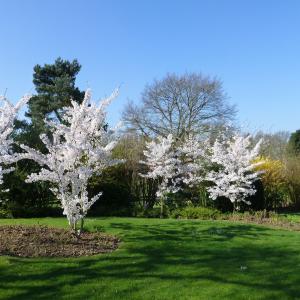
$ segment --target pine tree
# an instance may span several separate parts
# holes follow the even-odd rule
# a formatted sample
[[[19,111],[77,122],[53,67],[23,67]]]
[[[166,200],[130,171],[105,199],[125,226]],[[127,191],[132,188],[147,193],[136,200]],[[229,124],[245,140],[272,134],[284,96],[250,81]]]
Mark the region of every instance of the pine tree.
[[[57,58],[54,64],[37,65],[34,67],[33,82],[35,86],[37,94],[31,98],[28,104],[29,109],[26,116],[31,118],[32,124],[34,127],[38,128],[41,133],[45,131],[44,119],[61,121],[63,112],[62,108],[71,105],[71,99],[80,104],[84,97],[84,92],[80,91],[78,87],[75,86],[76,75],[80,72],[81,66],[77,60],[70,61]]]

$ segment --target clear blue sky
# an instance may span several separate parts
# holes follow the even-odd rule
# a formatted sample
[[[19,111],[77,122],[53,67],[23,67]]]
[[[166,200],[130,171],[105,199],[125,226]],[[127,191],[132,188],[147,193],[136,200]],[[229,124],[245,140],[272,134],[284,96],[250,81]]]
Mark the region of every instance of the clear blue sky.
[[[25,0],[0,0],[0,35],[1,41],[0,54],[0,94],[8,87],[8,97],[15,100],[25,93],[33,89],[32,78],[32,69],[35,64],[51,63],[59,56],[65,59],[77,58],[83,67],[77,82],[81,88],[92,87],[96,99],[107,95],[117,86],[122,84],[120,96],[112,106],[109,117],[112,122],[118,121],[123,107],[128,99],[139,101],[139,96],[145,84],[170,72],[182,73],[188,71],[200,72],[219,77],[223,82],[224,88],[233,103],[237,104],[239,111],[238,119],[243,123],[249,123],[252,129],[263,129],[267,131],[285,130],[294,131],[300,127],[300,1],[252,0],[210,0],[204,1],[180,0],[122,0],[116,1],[68,0]]]

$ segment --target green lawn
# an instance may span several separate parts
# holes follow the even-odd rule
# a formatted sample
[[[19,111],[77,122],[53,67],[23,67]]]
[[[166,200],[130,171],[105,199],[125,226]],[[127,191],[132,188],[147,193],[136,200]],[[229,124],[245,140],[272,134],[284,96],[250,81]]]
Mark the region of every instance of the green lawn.
[[[218,221],[190,221],[122,218],[87,219],[86,226],[93,230],[101,230],[118,235],[122,240],[120,248],[112,254],[75,259],[56,259],[52,258],[30,259],[6,257],[0,257],[0,299],[128,299],[248,299],[300,299],[300,232],[278,230],[251,225]],[[66,226],[65,219],[47,219],[0,220],[0,224],[47,224],[53,226]]]

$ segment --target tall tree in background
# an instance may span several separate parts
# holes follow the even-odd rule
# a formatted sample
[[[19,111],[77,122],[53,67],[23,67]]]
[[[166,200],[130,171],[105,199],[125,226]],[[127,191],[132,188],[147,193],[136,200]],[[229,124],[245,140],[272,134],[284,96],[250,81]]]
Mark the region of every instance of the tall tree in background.
[[[221,81],[195,73],[187,73],[183,75],[169,74],[161,80],[155,80],[151,85],[147,85],[143,91],[140,106],[129,102],[123,113],[123,119],[130,129],[137,131],[147,136],[159,136],[166,137],[171,133],[175,139],[183,139],[187,136],[209,131],[213,126],[223,124],[229,120],[233,120],[236,113],[235,107],[229,104],[223,91]]]
[[[77,103],[81,103],[84,97],[84,92],[80,91],[75,85],[76,77],[82,67],[77,60],[70,61],[59,58],[55,60],[54,64],[37,65],[34,67],[33,82],[35,86],[37,94],[30,99],[28,106],[28,110],[27,117],[31,118],[33,126],[38,128],[42,131],[44,131],[44,119],[53,120],[57,120],[61,122],[63,113],[62,108],[71,105],[71,99]]]

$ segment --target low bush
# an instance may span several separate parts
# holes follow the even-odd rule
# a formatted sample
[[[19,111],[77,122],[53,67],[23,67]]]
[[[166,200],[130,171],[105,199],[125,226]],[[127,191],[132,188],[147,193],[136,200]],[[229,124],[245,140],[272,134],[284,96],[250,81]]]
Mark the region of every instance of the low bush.
[[[150,208],[143,210],[137,210],[135,216],[137,217],[154,218],[160,218],[161,212],[161,208],[159,207],[152,207],[154,208]],[[170,217],[170,212],[167,206],[165,206],[163,212],[163,217],[166,218]]]
[[[0,208],[0,218],[12,218],[12,216],[10,212],[3,208]]]
[[[189,206],[191,207],[180,208],[182,209],[177,209],[172,212],[171,217],[181,219],[203,219],[201,220],[217,219],[221,218],[221,212],[215,209],[206,207],[197,207]]]
[[[18,218],[26,218],[45,217],[61,217],[62,215],[62,209],[59,207],[22,207],[17,203],[11,203],[8,208],[9,216],[7,217]]]

